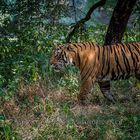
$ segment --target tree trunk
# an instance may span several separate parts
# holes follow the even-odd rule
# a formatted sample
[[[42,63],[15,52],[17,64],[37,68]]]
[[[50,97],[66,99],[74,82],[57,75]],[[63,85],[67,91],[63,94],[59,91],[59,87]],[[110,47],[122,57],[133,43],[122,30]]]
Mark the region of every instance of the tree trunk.
[[[132,12],[133,8],[136,3],[136,0],[118,0],[118,1],[114,9],[110,22],[107,32],[105,39],[105,43],[104,43],[105,45],[117,43],[121,42],[122,38],[124,33],[130,16]]]

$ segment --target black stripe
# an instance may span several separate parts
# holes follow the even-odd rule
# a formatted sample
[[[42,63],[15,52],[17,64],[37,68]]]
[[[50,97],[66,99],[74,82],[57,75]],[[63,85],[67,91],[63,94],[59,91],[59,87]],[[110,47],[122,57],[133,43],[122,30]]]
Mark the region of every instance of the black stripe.
[[[133,53],[135,54],[137,61],[139,61],[137,53],[134,51]],[[140,50],[136,49],[135,45],[133,43],[132,45],[139,54],[138,50],[139,51]]]
[[[114,80],[118,79],[119,73],[119,66],[118,57],[115,50],[115,47],[112,46],[113,51],[114,49],[115,60],[117,64],[117,74],[115,71],[115,76]],[[113,70],[113,72],[114,72],[114,71]]]
[[[90,42],[89,42],[90,49],[90,51],[92,47],[92,43]]]
[[[91,75],[94,70],[95,69],[91,67],[91,70],[89,71],[88,72],[85,76],[86,76],[86,79],[84,79],[85,81],[91,76],[93,75]]]
[[[131,44],[135,47],[135,48],[138,53],[140,54],[140,51],[137,47],[139,46],[140,47],[138,44],[134,43]]]
[[[135,65],[135,74],[137,70],[138,63],[137,62],[140,60],[138,59],[139,56],[138,56],[138,54],[136,53],[138,51],[139,51],[138,48],[136,49],[136,46],[134,44],[131,45],[134,46],[135,49],[137,50],[134,50],[133,54],[135,55],[136,58],[136,62],[135,63],[136,65]],[[135,52],[136,51],[136,52]],[[139,52],[138,53],[139,53]]]
[[[63,56],[62,54],[62,57],[65,63],[67,63],[67,62],[64,58],[65,56],[67,60],[66,53],[65,51]]]
[[[90,66],[84,76],[83,75],[81,80],[83,80],[90,70],[91,68]]]
[[[80,69],[81,60],[78,52],[78,61],[79,67]]]
[[[105,62],[105,53],[104,55],[105,49],[103,45],[103,49],[102,47],[103,51],[102,56],[102,64],[103,62],[102,66],[101,75],[103,75],[103,73]]]
[[[75,62],[73,60],[73,64],[75,67]]]
[[[79,44],[76,45],[82,50],[80,51],[83,51],[83,47]]]
[[[112,52],[112,46],[111,45],[109,46],[112,54],[113,50]]]
[[[126,57],[127,53],[125,56],[128,66],[129,72],[130,74],[130,66],[128,58]],[[126,49],[125,46],[124,49]],[[127,47],[127,46],[126,45],[126,47]]]
[[[107,75],[109,73],[110,65],[110,49],[108,45],[107,47],[107,60],[108,64]]]
[[[86,59],[85,64],[81,70],[81,75],[86,65],[88,59]]]
[[[78,45],[74,44],[72,45],[75,46],[78,50]],[[82,47],[81,50],[82,52]]]
[[[131,56],[133,63],[133,64],[136,69],[136,65],[135,61],[131,48],[130,44],[127,44],[129,50],[131,54]]]
[[[98,61],[100,57],[100,48],[97,44],[98,52]]]
[[[87,44],[83,43],[82,44],[85,48],[86,51]]]
[[[106,90],[110,90],[110,81],[106,81],[102,82],[99,82],[99,83],[101,90],[106,91]]]
[[[106,64],[107,70],[103,77],[103,78],[109,74],[110,66],[110,56],[109,58],[110,54],[110,50],[109,46],[106,46],[107,52],[107,56],[105,57],[107,57],[106,61],[107,63]]]
[[[92,42],[91,44],[93,45],[91,45],[94,49],[95,51],[95,47],[96,47],[94,43]]]
[[[119,44],[115,45],[118,46],[116,48],[118,49],[116,49],[118,53],[119,54],[123,56],[122,53],[122,47],[119,46]],[[119,57],[117,57],[118,59],[119,67],[122,73],[125,74],[125,72],[121,66],[119,62]],[[121,52],[120,54],[119,47],[121,48]],[[120,45],[121,45],[121,44],[120,43]]]
[[[124,46],[122,46],[123,44],[120,43],[121,54],[120,54],[123,58],[122,60],[123,60],[123,63],[125,67],[125,69],[122,69],[121,73],[122,72],[122,75],[120,75],[119,79],[125,79],[125,74],[126,74],[126,72],[129,73],[127,72],[127,65],[125,60],[125,57],[124,58],[125,54],[123,50]],[[126,70],[125,69],[126,69]]]
[[[112,75],[111,80],[115,80],[116,79],[116,75],[114,71],[114,69],[112,69],[111,75],[111,77]]]
[[[124,60],[125,60],[125,62],[126,62],[125,64],[127,69],[126,70],[127,70],[128,74],[130,74],[130,65],[129,65],[129,62],[126,56],[127,54],[124,53],[123,49],[121,47],[122,51],[124,54],[123,56],[126,58]],[[124,49],[125,50],[125,47],[123,43],[122,45]],[[128,63],[126,64],[126,63]],[[127,46],[126,46],[127,47]],[[125,51],[126,52],[126,51]]]
[[[122,52],[122,56],[123,56],[124,63],[126,68],[126,71],[122,77],[122,79],[126,79],[127,77],[129,77],[130,74],[130,66],[127,57],[126,57],[127,54],[125,54],[126,52],[124,44],[121,44],[121,52]],[[125,52],[124,51],[125,51]],[[127,72],[127,73],[126,73]],[[127,75],[126,74],[127,74]],[[125,75],[126,75],[126,76]]]

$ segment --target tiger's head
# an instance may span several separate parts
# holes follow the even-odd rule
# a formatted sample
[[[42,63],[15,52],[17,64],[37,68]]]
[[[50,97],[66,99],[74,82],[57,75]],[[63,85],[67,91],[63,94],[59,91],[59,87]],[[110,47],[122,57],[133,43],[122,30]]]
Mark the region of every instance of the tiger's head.
[[[66,66],[71,63],[72,63],[72,56],[69,51],[69,44],[64,44],[66,45],[60,45],[56,46],[54,50],[53,51],[51,59],[50,58],[50,63],[53,69],[57,72],[58,72]]]

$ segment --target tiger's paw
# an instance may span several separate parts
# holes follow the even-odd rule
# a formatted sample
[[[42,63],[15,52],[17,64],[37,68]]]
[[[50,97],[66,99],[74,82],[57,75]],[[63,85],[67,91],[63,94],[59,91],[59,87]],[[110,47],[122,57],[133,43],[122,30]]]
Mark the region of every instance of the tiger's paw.
[[[113,92],[111,92],[107,90],[108,91],[104,91],[103,94],[106,100],[109,101],[109,104],[113,104],[111,103],[115,104],[117,101],[113,94],[111,93]]]
[[[116,98],[111,94],[109,94],[105,96],[108,101],[114,104],[117,102]]]

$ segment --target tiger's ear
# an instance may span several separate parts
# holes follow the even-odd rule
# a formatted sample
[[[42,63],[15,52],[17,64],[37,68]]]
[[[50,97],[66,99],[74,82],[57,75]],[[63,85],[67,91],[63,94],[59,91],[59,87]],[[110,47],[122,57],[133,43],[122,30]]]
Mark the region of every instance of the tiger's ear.
[[[69,50],[69,46],[70,46],[67,42],[67,44],[62,45],[65,49]]]
[[[55,48],[60,45],[61,45],[58,41],[54,40],[53,43],[53,44],[55,47]]]
[[[70,44],[68,44],[67,43],[66,48],[68,51],[72,51],[73,50]]]

